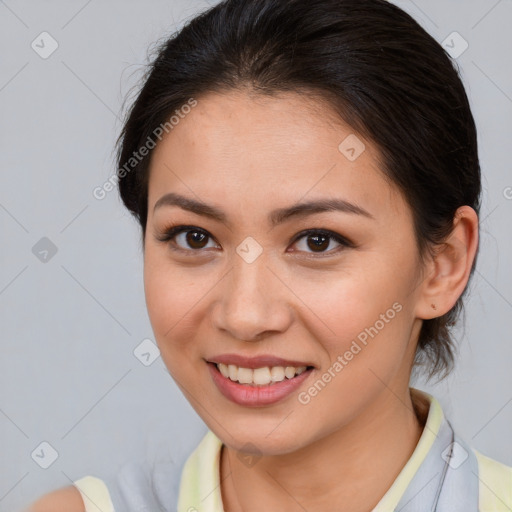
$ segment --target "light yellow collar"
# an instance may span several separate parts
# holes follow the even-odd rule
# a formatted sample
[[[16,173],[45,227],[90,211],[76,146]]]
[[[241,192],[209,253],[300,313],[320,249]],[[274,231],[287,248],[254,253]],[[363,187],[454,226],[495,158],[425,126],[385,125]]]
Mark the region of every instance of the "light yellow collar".
[[[209,429],[200,443],[187,459],[182,472],[180,483],[177,512],[224,512],[222,501],[220,485],[220,457],[222,441]],[[431,394],[410,387],[412,394],[429,403],[429,410],[424,430],[412,455],[391,486],[372,512],[387,512],[394,510],[418,469],[427,455],[437,435],[444,416],[440,404]]]

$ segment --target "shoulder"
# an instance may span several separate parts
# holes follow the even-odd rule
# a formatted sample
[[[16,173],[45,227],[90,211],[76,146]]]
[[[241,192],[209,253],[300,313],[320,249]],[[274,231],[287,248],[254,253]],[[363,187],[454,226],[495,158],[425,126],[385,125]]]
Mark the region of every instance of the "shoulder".
[[[474,448],[471,448],[477,457],[479,472],[480,511],[485,512],[509,512],[512,508],[512,467],[506,465],[489,457],[484,455]]]
[[[76,487],[71,485],[60,489],[57,489],[39,498],[22,511],[24,512],[87,512],[80,493]]]

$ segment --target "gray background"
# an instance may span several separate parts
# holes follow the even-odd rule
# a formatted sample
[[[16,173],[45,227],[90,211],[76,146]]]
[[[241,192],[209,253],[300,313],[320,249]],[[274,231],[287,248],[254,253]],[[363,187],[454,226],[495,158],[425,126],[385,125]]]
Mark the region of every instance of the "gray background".
[[[13,511],[41,494],[86,475],[108,476],[127,460],[140,457],[167,436],[173,458],[180,465],[207,430],[169,376],[160,357],[147,367],[133,354],[138,344],[153,337],[145,309],[138,227],[122,207],[115,190],[100,202],[91,192],[114,172],[113,145],[120,128],[122,101],[140,75],[150,43],[166,35],[208,4],[202,1],[169,0],[133,1],[0,1],[0,142],[1,160],[0,213],[1,239],[0,291],[1,344],[0,377],[0,511]],[[456,429],[470,444],[490,456],[512,466],[512,389],[510,320],[512,313],[511,233],[512,203],[510,148],[512,137],[511,0],[404,0],[396,3],[414,16],[439,43],[456,30],[470,45],[457,59],[478,126],[484,190],[481,232],[481,253],[466,309],[466,330],[458,329],[461,351],[457,368],[450,378],[437,387],[416,381],[413,385],[436,394]],[[30,45],[45,30],[59,43],[56,51],[44,60]],[[51,451],[41,443],[48,442],[59,454],[47,470],[39,466],[50,463]],[[50,239],[58,251],[53,254],[44,238]],[[49,39],[45,39],[44,50],[51,48]]]

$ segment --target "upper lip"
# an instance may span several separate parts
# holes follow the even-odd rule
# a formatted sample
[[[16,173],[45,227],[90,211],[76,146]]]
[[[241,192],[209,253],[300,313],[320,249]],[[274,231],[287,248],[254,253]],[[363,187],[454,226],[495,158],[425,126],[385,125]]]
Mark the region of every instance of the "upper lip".
[[[266,354],[252,357],[244,356],[237,354],[221,354],[207,359],[208,362],[215,363],[222,363],[228,365],[230,364],[245,368],[254,369],[267,366],[272,367],[277,366],[288,367],[286,366],[299,367],[306,366],[304,367],[314,366],[308,363],[295,360],[290,360]]]

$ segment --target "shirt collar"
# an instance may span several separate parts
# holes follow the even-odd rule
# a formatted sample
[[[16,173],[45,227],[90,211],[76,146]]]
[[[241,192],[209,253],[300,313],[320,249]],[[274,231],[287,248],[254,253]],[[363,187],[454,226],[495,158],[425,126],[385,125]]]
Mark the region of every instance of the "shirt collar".
[[[222,441],[209,429],[200,443],[187,459],[182,471],[179,492],[177,512],[191,512],[195,509],[204,512],[224,512],[222,501],[220,485],[220,457]],[[418,469],[428,454],[438,434],[444,415],[439,402],[431,395],[425,392],[414,388],[410,388],[411,394],[414,400],[426,402],[428,409],[428,414],[422,434],[413,453],[391,486],[372,512],[388,512],[396,507]]]

